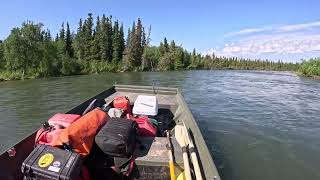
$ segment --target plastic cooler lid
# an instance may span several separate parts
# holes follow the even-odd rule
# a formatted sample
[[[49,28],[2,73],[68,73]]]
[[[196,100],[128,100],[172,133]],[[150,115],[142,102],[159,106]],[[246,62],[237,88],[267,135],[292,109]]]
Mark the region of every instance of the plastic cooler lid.
[[[149,115],[154,116],[158,114],[158,104],[156,96],[153,96],[139,95],[136,100],[134,104],[133,110],[133,114],[142,115]]]

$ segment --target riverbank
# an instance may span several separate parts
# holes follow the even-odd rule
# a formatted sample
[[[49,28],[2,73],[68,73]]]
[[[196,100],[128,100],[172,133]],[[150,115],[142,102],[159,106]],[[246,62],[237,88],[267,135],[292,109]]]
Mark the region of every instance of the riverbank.
[[[24,75],[23,74],[23,73],[19,71],[15,72],[11,72],[5,71],[4,72],[0,72],[0,82],[5,81],[20,80],[29,79],[31,79],[40,78],[36,76]]]
[[[82,73],[64,75],[62,74],[55,76],[42,76],[41,74],[37,73],[31,75],[29,74],[24,74],[20,71],[10,72],[8,71],[0,72],[0,82],[9,81],[25,80],[30,79],[48,78],[51,77],[62,77],[66,76],[83,75],[96,74],[109,73],[107,72],[120,73],[124,71],[113,69],[113,71],[98,71],[80,72]],[[225,68],[221,69],[196,69],[199,70],[224,70],[231,71],[235,70],[246,71],[264,71],[269,72],[274,71],[285,72],[289,72],[297,74],[302,76],[302,74],[300,74],[294,71],[281,70],[277,70],[271,69],[270,70],[264,69],[240,69],[228,68]],[[164,71],[157,70],[155,71],[143,71],[146,72],[166,72]],[[183,71],[192,71],[194,70],[186,69]],[[320,76],[316,77],[313,77],[316,79],[320,79]],[[138,70],[134,71],[130,71],[133,72],[137,72]],[[179,71],[177,70],[171,70],[174,71]]]

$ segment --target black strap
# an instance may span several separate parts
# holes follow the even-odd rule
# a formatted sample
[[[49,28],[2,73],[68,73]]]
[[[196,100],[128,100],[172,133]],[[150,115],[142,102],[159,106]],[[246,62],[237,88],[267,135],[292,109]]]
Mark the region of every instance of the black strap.
[[[194,152],[196,152],[195,147],[190,147],[189,150],[190,154]]]
[[[188,151],[188,150],[187,146],[183,146],[182,149],[182,153],[184,153]]]

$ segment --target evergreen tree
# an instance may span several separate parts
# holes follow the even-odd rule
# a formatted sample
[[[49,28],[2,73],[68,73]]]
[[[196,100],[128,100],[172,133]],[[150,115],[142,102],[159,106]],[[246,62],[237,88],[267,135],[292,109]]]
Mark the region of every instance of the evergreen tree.
[[[164,48],[166,53],[169,52],[169,46],[166,38],[164,38]]]
[[[66,58],[66,47],[65,34],[64,23],[62,23],[59,34],[59,39],[56,44],[57,48],[57,51],[59,60],[64,61]]]
[[[101,59],[105,62],[111,62],[112,58],[112,24],[111,19],[110,19],[104,15],[103,16],[101,22],[101,40],[100,49]]]
[[[123,24],[121,24],[119,32],[119,36],[120,46],[119,53],[121,54],[121,58],[119,59],[123,59],[123,56],[125,48],[124,32]]]
[[[146,37],[147,39],[146,34],[144,28],[145,27],[142,27],[142,31],[141,42],[141,51],[143,52],[144,47],[146,46],[147,41]]]
[[[141,62],[142,58],[143,50],[144,45],[142,39],[143,41],[143,27],[140,19],[138,19],[137,24],[135,31],[135,33],[133,35],[133,54],[133,65],[134,67],[138,67],[141,66]]]
[[[112,44],[113,33],[112,24],[112,17],[111,15],[108,19],[107,17],[107,23],[108,21],[107,26],[108,24],[107,29],[107,58],[108,62],[111,62],[112,60],[112,53],[113,55]]]
[[[101,43],[101,39],[102,34],[101,29],[101,24],[99,16],[97,16],[96,25],[96,29],[95,27],[93,38],[94,38],[92,42],[91,49],[92,59],[97,60],[101,60],[101,55],[100,50],[102,41]]]
[[[184,68],[185,68],[189,67],[191,63],[191,59],[190,54],[187,50],[184,50],[183,56],[183,60]]]
[[[130,43],[131,39],[131,31],[129,27],[128,30],[126,42],[126,47],[128,47]]]
[[[170,52],[174,52],[176,48],[175,42],[173,39],[170,43],[169,50]]]
[[[57,32],[55,39],[55,43],[56,42],[59,40],[59,36]]]
[[[131,32],[129,28],[128,32],[127,43],[125,50],[124,62],[124,71],[132,70],[135,66],[134,63],[135,59],[134,54],[134,47],[136,36],[135,34],[136,30],[135,22],[134,21],[132,27]]]
[[[4,45],[1,39],[0,41],[0,70],[4,68],[5,64],[4,53]]]
[[[90,60],[91,56],[91,48],[93,37],[93,22],[92,13],[89,13],[88,16],[83,25],[83,42],[82,40],[83,46],[83,58],[87,60]]]
[[[60,30],[59,36],[59,40],[64,41],[65,39],[65,34],[64,23],[62,23]]]
[[[159,46],[160,50],[161,55],[164,55],[169,52],[169,46],[166,38],[165,37],[163,42],[160,42],[160,48]]]
[[[44,41],[51,41],[52,39],[51,34],[49,29],[48,28],[47,31],[45,31],[44,35],[45,33],[44,37]]]
[[[191,63],[188,68],[189,69],[196,69],[198,65],[197,60],[197,56],[196,51],[194,48],[191,56]]]
[[[46,77],[59,75],[60,71],[60,64],[61,66],[58,56],[57,58],[58,53],[56,43],[58,42],[52,42],[51,38],[50,31],[47,30],[43,44],[43,58],[40,62],[39,71],[40,75]]]
[[[146,39],[146,46],[148,46],[150,44],[151,38],[150,39],[151,33],[151,26],[150,24],[148,31],[148,33]]]
[[[101,29],[100,40],[100,45],[99,43],[100,48],[100,52],[101,60],[105,62],[107,62],[107,57],[108,59],[107,52],[107,25],[108,27],[107,23],[107,19],[104,13],[101,20],[100,31]]]
[[[74,49],[75,53],[74,51],[74,56],[78,58],[78,60],[82,60],[84,56],[84,49],[83,40],[84,42],[83,33],[83,26],[82,19],[80,19],[79,24],[79,26],[77,30],[77,35],[76,33],[75,39],[73,45]]]
[[[174,53],[174,69],[176,70],[180,70],[184,68],[184,63],[183,65],[184,57],[184,53],[182,48],[180,47],[176,48],[174,44],[171,44],[173,45],[169,47],[175,47],[175,49],[173,53]],[[172,42],[174,42],[173,40]]]
[[[121,61],[122,57],[124,44],[123,35],[123,30],[122,25],[120,29],[119,26],[119,24],[117,20],[114,24],[113,31],[113,38],[112,43],[113,41],[113,63],[119,63]]]
[[[72,42],[72,38],[70,30],[69,24],[67,21],[67,27],[65,40],[66,50],[67,57],[72,58],[73,56]]]

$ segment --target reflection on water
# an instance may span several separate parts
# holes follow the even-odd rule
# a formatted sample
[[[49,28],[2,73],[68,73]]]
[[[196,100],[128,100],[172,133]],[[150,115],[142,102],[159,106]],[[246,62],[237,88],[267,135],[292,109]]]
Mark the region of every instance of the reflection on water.
[[[4,150],[23,137],[37,129],[41,122],[45,121],[48,117],[56,112],[64,112],[88,98],[109,87],[114,83],[149,85],[153,84],[163,86],[180,87],[197,121],[223,179],[259,180],[281,179],[285,180],[298,179],[320,179],[320,174],[318,170],[320,159],[320,110],[320,81],[301,78],[289,73],[273,72],[245,71],[180,71],[178,72],[156,72],[107,74],[66,77],[21,81],[4,82],[0,84],[0,150]]]

